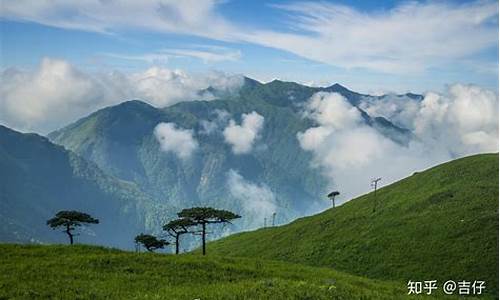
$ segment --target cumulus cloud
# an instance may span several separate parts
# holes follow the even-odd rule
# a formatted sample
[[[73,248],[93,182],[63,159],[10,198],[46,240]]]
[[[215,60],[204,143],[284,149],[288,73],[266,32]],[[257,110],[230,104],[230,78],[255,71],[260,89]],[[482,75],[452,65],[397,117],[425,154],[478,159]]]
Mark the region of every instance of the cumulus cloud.
[[[387,184],[420,170],[445,161],[469,154],[483,152],[498,152],[498,97],[495,93],[474,86],[454,85],[445,96],[430,92],[423,100],[401,104],[397,98],[392,98],[393,106],[389,105],[391,101],[384,98],[380,104],[376,101],[364,105],[372,112],[384,112],[386,118],[406,116],[412,116],[407,122],[416,138],[407,146],[398,144],[364,123],[360,114],[356,114],[349,102],[340,95],[323,93],[314,95],[310,100],[304,114],[316,122],[317,126],[298,133],[297,137],[302,148],[313,153],[312,166],[320,169],[331,179],[332,187],[341,191],[344,200],[368,191],[370,180],[375,177],[383,177],[383,183]]]
[[[255,141],[259,138],[259,134],[263,127],[264,123],[264,117],[254,111],[248,114],[242,114],[242,121],[241,125],[237,125],[235,121],[231,119],[228,126],[224,129],[223,133],[225,141],[232,146],[232,151],[236,154],[243,154],[251,152]]]
[[[66,62],[58,60],[44,59],[38,69],[34,72],[24,72],[14,69],[7,69],[2,73],[0,91],[0,121],[9,126],[20,128],[35,129],[39,123],[51,129],[60,124],[59,119],[67,121],[88,111],[87,106],[94,107],[102,104],[103,98],[113,97],[112,92],[105,88],[94,89],[101,84],[94,78],[74,68]]]
[[[106,33],[113,33],[133,28],[172,33],[185,34],[232,42],[248,42],[287,51],[308,59],[345,68],[365,68],[378,71],[398,73],[418,72],[429,68],[464,59],[473,60],[476,66],[480,59],[472,57],[482,51],[496,46],[498,42],[498,1],[477,1],[465,3],[427,1],[423,2],[412,1],[399,4],[390,9],[371,11],[361,11],[348,6],[316,1],[301,1],[272,6],[289,18],[281,21],[291,26],[293,30],[286,32],[264,27],[260,29],[249,26],[242,26],[218,13],[218,6],[225,1],[207,0],[190,0],[186,1],[156,0],[138,2],[130,1],[80,1],[76,3],[65,1],[43,1],[12,0],[3,2],[0,16],[5,19],[35,22],[50,26]],[[184,54],[208,60],[221,58],[196,52]]]
[[[498,151],[498,96],[493,92],[476,86],[456,84],[450,87],[447,94],[443,95],[432,93],[428,93],[422,102],[414,122],[415,133],[427,143],[445,143],[448,147],[450,152],[455,156],[459,156],[473,153]]]
[[[0,97],[0,122],[10,127],[24,131],[29,130],[45,133],[60,127],[100,108],[127,100],[134,99],[139,99],[156,106],[162,107],[174,104],[178,102],[203,99],[210,100],[215,97],[205,90],[209,87],[230,92],[237,90],[243,82],[243,77],[230,75],[216,71],[200,74],[192,74],[182,71],[153,66],[143,71],[132,73],[124,73],[117,71],[102,73],[91,73],[80,70],[64,60],[45,58],[35,70],[6,69],[1,74]]]
[[[154,134],[156,138],[160,145],[162,151],[174,153],[176,155],[181,159],[187,159],[191,157],[191,156],[198,147],[198,143],[193,136],[193,131],[191,130],[179,128],[173,123],[159,123],[154,130]]]
[[[227,172],[227,184],[231,195],[240,202],[246,217],[250,216],[249,220],[255,220],[251,226],[257,226],[261,224],[263,217],[268,216],[268,218],[275,212],[277,208],[275,195],[267,185],[263,184],[255,184],[247,180],[236,171],[232,169]]]
[[[423,100],[410,99],[406,97],[384,97],[380,101],[374,100],[365,102],[361,105],[371,116],[382,116],[412,130],[417,137],[427,145],[435,147],[442,147],[453,156],[461,156],[473,153],[498,151],[498,97],[495,92],[473,85],[454,84],[450,86],[446,92],[441,94],[432,92],[427,93]]]

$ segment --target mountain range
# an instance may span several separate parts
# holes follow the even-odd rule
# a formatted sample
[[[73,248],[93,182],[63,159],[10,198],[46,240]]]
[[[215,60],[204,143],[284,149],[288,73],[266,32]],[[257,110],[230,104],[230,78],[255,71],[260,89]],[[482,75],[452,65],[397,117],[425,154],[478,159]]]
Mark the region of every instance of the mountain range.
[[[276,224],[286,223],[296,218],[323,210],[328,204],[325,198],[330,183],[318,170],[311,167],[312,155],[300,147],[296,134],[315,125],[314,121],[304,117],[303,110],[311,96],[319,92],[338,92],[358,109],[365,123],[397,143],[405,145],[413,138],[410,130],[401,127],[382,117],[372,117],[360,108],[362,101],[375,100],[379,97],[356,93],[338,84],[327,87],[312,87],[277,80],[264,84],[245,77],[239,91],[230,93],[209,88],[215,99],[182,102],[163,108],[157,108],[136,99],[99,110],[65,127],[50,133],[47,138],[32,134],[22,134],[3,127],[0,131],[1,174],[0,192],[3,217],[1,235],[3,240],[50,242],[63,239],[44,227],[43,221],[58,210],[72,208],[85,210],[110,221],[109,228],[105,223],[95,227],[95,237],[81,237],[98,243],[129,247],[132,235],[142,231],[159,233],[162,224],[183,208],[195,206],[211,206],[235,211],[244,217],[232,226],[218,230],[212,237],[246,229],[258,228],[276,212]],[[244,124],[245,114],[259,114],[264,120],[251,151],[244,153],[235,152],[225,139],[224,128],[231,124]],[[173,151],[163,151],[154,129],[161,123],[171,124],[191,134],[196,143],[196,150],[187,158],[180,157]],[[422,96],[413,94],[395,96],[404,99],[422,100]],[[117,234],[103,234],[116,226],[126,229]]]

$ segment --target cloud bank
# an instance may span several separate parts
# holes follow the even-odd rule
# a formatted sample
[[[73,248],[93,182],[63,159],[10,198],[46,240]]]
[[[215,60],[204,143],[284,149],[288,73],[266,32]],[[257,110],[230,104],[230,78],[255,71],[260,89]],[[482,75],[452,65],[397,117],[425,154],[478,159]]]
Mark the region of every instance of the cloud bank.
[[[0,98],[0,122],[10,127],[23,131],[32,130],[42,133],[57,129],[85,115],[105,106],[112,105],[131,99],[139,99],[161,108],[178,102],[202,99],[209,100],[214,98],[212,94],[203,90],[211,86],[218,90],[233,91],[239,88],[243,82],[243,76],[233,76],[220,72],[212,72],[201,74],[192,74],[179,70],[175,70],[154,66],[143,71],[132,73],[124,73],[117,71],[102,73],[91,73],[80,70],[64,60],[45,58],[35,70],[25,71],[11,68],[5,70],[1,73]]]
[[[234,120],[230,120],[229,125],[224,129],[223,133],[226,143],[230,144],[232,148],[233,153],[238,154],[243,154],[250,153],[253,147],[255,141],[259,138],[259,134],[263,127],[264,123],[264,117],[254,111],[248,114],[242,114],[242,121],[241,125],[237,125]]]
[[[154,135],[159,143],[161,150],[166,152],[170,152],[174,154],[182,160],[189,159],[194,152],[198,147],[198,143],[193,136],[193,131],[191,130],[179,128],[173,123],[159,123],[154,130]]]
[[[498,96],[494,93],[475,86],[455,85],[450,87],[448,93],[443,95],[428,93],[421,102],[401,102],[396,98],[390,98],[363,104],[365,108],[375,116],[379,114],[389,119],[403,116],[416,138],[406,147],[394,142],[363,122],[361,115],[344,97],[335,93],[318,93],[311,98],[304,112],[306,117],[316,121],[317,126],[298,133],[297,137],[302,148],[313,153],[312,166],[321,169],[331,180],[331,187],[341,191],[341,202],[368,191],[371,178],[382,177],[384,185],[436,164],[462,156],[475,153],[498,151]]]
[[[232,169],[227,172],[227,183],[230,193],[235,199],[239,200],[245,213],[244,215],[251,220],[253,217],[253,223],[249,226],[256,227],[260,227],[264,217],[267,217],[270,223],[270,218],[277,208],[276,203],[276,198],[274,194],[268,186],[264,184],[260,185],[252,183],[244,178],[235,170]]]
[[[131,29],[191,35],[223,41],[251,43],[290,52],[307,59],[345,68],[361,68],[392,73],[418,72],[462,59],[480,64],[480,60],[472,56],[498,45],[498,1],[478,1],[466,3],[435,1],[415,2],[403,2],[390,9],[371,11],[361,11],[348,6],[316,1],[302,1],[272,6],[288,19],[278,20],[294,30],[287,32],[269,28],[240,25],[220,14],[218,7],[225,1],[209,0],[198,0],[176,1],[171,0],[131,1],[48,1],[9,0],[3,1],[0,17],[11,20],[35,22],[50,26],[111,34]],[[215,56],[198,51],[184,52],[179,54],[210,60],[218,60],[229,56]],[[237,58],[237,54],[229,57]]]

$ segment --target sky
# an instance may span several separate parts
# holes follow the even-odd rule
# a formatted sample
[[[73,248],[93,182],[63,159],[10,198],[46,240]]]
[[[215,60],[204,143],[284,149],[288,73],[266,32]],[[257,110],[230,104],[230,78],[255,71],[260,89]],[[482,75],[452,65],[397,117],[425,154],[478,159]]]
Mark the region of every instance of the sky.
[[[192,90],[204,84],[230,86],[235,80],[230,76],[243,75],[265,82],[275,79],[297,82],[313,86],[326,86],[339,83],[357,92],[373,94],[414,92],[423,94],[430,91],[445,92],[454,84],[470,84],[498,92],[498,2],[489,0],[469,1],[319,1],[157,0],[138,1],[124,0],[41,1],[17,0],[2,0],[0,10],[0,69],[2,73],[0,111],[0,120],[19,130],[32,130],[44,133],[88,112],[83,107],[89,103],[112,104],[130,97],[148,98],[153,105],[164,106],[192,96]],[[68,117],[58,121],[41,120],[48,112]],[[99,98],[112,99],[103,103]]]
[[[191,71],[218,70],[235,74],[242,74],[263,81],[278,79],[301,82],[313,85],[328,85],[337,82],[357,91],[375,93],[387,91],[422,93],[429,90],[442,90],[447,85],[455,83],[470,83],[497,90],[498,84],[498,6],[497,1],[440,1],[418,2],[384,1],[323,1],[319,2],[210,0],[182,1],[155,0],[141,1],[48,1],[4,0],[1,6],[1,67],[35,68],[46,57],[65,60],[81,69],[97,71],[116,69],[129,73],[155,65]]]

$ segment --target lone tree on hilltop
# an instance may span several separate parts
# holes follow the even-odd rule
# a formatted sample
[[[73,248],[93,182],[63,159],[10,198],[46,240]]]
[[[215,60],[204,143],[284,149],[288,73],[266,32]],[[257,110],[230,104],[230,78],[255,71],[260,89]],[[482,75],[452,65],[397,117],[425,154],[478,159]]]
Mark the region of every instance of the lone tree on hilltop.
[[[175,250],[176,254],[179,254],[180,238],[180,236],[184,234],[191,233],[191,231],[189,231],[189,227],[195,226],[198,224],[189,219],[183,218],[178,218],[180,219],[173,220],[163,226],[163,230],[167,231],[168,234],[174,238],[175,238],[175,244],[176,248]]]
[[[332,201],[332,206],[334,209],[335,205],[335,197],[341,194],[339,193],[341,192],[335,191],[334,191],[330,193],[326,196]]]
[[[77,227],[82,226],[83,223],[94,224],[98,224],[99,220],[92,217],[88,214],[76,211],[59,211],[54,218],[48,220],[47,223],[51,228],[55,229],[59,227],[64,227],[63,231],[68,235],[71,246],[74,242],[73,238],[75,234],[71,232],[77,228]]]
[[[187,219],[191,221],[197,225],[201,225],[202,229],[202,252],[204,256],[206,253],[206,225],[210,224],[231,223],[232,220],[242,217],[229,211],[216,209],[209,207],[192,207],[194,208],[185,209],[178,213],[178,217]]]
[[[155,236],[141,233],[141,234],[136,236],[135,238],[135,242],[139,244],[141,244],[148,250],[146,251],[152,252],[157,249],[161,249],[170,244],[170,243],[163,239],[157,239]]]

